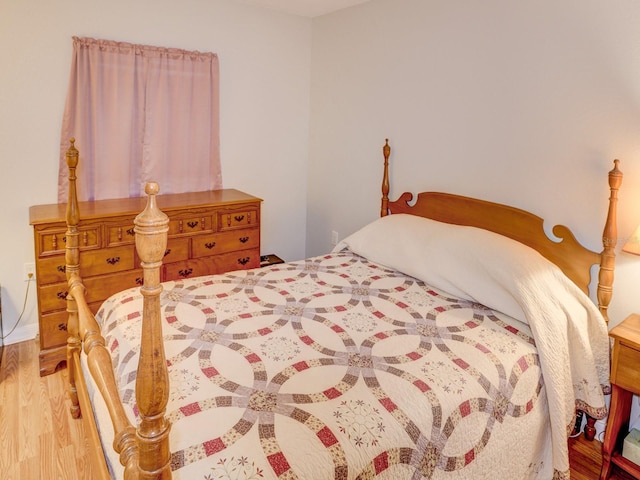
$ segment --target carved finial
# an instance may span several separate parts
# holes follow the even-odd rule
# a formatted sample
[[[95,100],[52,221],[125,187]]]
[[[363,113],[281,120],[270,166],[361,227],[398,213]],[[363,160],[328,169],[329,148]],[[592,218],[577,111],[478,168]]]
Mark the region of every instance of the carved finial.
[[[70,138],[70,145],[66,152],[66,156],[67,164],[69,168],[75,168],[78,163],[79,153],[75,145],[75,138]]]
[[[75,147],[75,138],[70,138],[70,145],[66,152],[66,161],[68,168],[68,201],[66,211],[66,217],[68,226],[72,226],[76,227],[79,223],[79,216],[76,183],[76,170],[79,160],[79,152]]]
[[[160,190],[159,184],[156,182],[147,182],[145,185],[145,193],[148,195],[146,207],[136,218],[136,225],[141,226],[152,226],[168,223],[168,217],[158,209],[156,201],[156,196]]]
[[[145,186],[145,193],[148,195],[157,195],[159,192],[159,184],[156,182],[147,182]]]
[[[609,183],[611,187],[619,188],[622,180],[623,174],[619,169],[620,160],[616,159],[614,161],[614,167],[609,173]]]
[[[159,209],[157,205],[156,197],[160,189],[158,183],[154,182],[148,182],[145,186],[145,192],[148,194],[146,207],[134,220],[136,236],[136,243],[138,254],[142,261],[151,263],[161,261],[165,250],[167,241],[166,234],[168,230],[169,220],[166,214]]]

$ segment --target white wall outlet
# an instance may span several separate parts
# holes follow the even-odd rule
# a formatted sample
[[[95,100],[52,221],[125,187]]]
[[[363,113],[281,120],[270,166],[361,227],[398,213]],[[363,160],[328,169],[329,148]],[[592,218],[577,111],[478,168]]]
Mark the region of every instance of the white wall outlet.
[[[26,263],[24,264],[23,273],[23,277],[24,281],[35,280],[35,276],[36,272],[35,267],[35,263]]]
[[[332,231],[331,234],[331,244],[332,246],[336,246],[338,242],[338,232],[336,231]]]

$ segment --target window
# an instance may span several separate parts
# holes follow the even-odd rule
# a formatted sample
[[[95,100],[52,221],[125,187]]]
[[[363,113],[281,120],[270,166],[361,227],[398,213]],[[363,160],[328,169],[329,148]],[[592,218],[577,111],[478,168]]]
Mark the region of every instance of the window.
[[[77,173],[79,199],[84,200],[141,196],[147,181],[158,181],[162,193],[174,193],[222,188],[219,147],[219,85],[218,58],[216,54],[131,44],[122,42],[73,37],[73,54],[69,86],[63,119],[61,136],[58,199],[63,203],[67,201],[68,174],[65,157],[70,138],[75,138],[80,157]]]

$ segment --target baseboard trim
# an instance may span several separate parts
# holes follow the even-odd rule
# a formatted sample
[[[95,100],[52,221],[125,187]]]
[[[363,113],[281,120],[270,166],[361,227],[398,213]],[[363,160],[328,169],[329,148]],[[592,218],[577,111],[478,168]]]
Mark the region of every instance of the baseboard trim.
[[[38,324],[28,324],[24,326],[19,326],[9,335],[3,341],[5,346],[26,341],[35,339],[38,333]]]

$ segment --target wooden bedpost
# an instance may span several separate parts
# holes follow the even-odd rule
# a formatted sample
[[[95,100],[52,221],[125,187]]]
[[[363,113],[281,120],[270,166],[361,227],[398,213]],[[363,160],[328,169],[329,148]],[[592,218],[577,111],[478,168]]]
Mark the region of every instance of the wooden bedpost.
[[[120,455],[121,462],[125,467],[125,479],[137,478],[138,448],[134,428],[129,421],[119,397],[109,350],[105,346],[104,338],[100,334],[100,327],[87,303],[85,287],[80,276],[80,249],[78,228],[80,215],[76,189],[76,169],[79,159],[79,153],[71,139],[71,145],[67,151],[66,156],[69,172],[69,194],[66,212],[67,231],[66,235],[65,268],[68,285],[67,303],[68,319],[67,360],[72,417],[77,418],[81,415],[79,399],[84,399],[84,406],[89,404],[88,394],[81,375],[80,350],[84,349],[87,359],[87,364],[109,411],[114,431],[114,448]],[[107,478],[108,472],[101,449],[90,449],[94,478]],[[99,441],[97,432],[89,429],[85,431],[97,445]],[[88,411],[86,420],[91,424],[92,412]],[[133,477],[126,472],[133,472]]]
[[[80,259],[78,226],[79,222],[79,212],[76,187],[76,169],[79,158],[79,153],[75,146],[75,139],[71,138],[69,147],[66,153],[66,161],[69,169],[68,198],[66,210],[66,221],[67,225],[65,255],[65,268],[66,276],[68,283],[72,276],[79,274],[79,263]],[[70,411],[73,418],[79,418],[81,414],[79,404],[75,375],[75,369],[71,367],[74,353],[79,354],[82,345],[79,335],[78,312],[76,301],[73,296],[67,294],[67,310],[68,314],[67,329],[68,334],[67,341],[67,357],[69,392],[71,403]]]
[[[619,159],[614,160],[614,168],[610,171],[608,176],[610,189],[609,206],[602,239],[603,246],[603,250],[600,256],[600,261],[597,290],[597,300],[599,309],[607,324],[609,324],[608,309],[612,296],[612,290],[614,278],[615,254],[615,247],[617,243],[617,213],[618,191],[621,185],[623,176],[622,172],[618,169]],[[586,414],[586,423],[584,427],[584,434],[586,439],[590,441],[594,439],[596,432],[595,423],[596,419]]]
[[[615,249],[617,242],[617,223],[616,221],[617,213],[618,191],[621,185],[623,174],[618,168],[619,160],[614,160],[614,167],[609,173],[609,184],[610,190],[609,207],[602,240],[604,249],[601,254],[601,259],[598,279],[597,294],[598,305],[600,310],[607,323],[609,322],[608,311],[608,307],[612,297],[612,287],[614,279]]]
[[[160,270],[164,254],[166,250],[169,225],[169,218],[157,208],[156,198],[159,188],[158,183],[152,182],[146,185],[145,190],[148,196],[146,208],[135,219],[136,246],[144,272],[144,283],[140,290],[143,296],[143,314],[141,347],[136,382],[136,398],[141,420],[137,431],[138,445],[140,450],[139,471],[139,479],[171,479],[169,440],[170,422],[164,417],[169,395],[169,382],[167,366],[164,351],[160,304],[160,296],[162,289],[160,282]]]
[[[383,145],[384,165],[384,169],[382,187],[381,213],[381,217],[388,216],[389,192],[389,160],[391,149],[389,145],[389,141],[387,138],[384,147]]]

